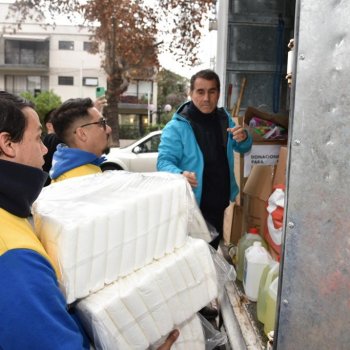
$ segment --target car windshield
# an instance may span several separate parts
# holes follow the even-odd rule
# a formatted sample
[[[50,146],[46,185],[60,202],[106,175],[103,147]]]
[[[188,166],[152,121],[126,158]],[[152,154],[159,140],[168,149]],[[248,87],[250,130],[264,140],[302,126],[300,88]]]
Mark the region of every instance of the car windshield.
[[[122,146],[119,147],[120,149],[124,149],[130,146],[131,145],[135,144],[136,142],[137,141],[132,141],[134,142],[127,143]]]
[[[151,136],[147,139],[143,141],[144,142],[138,144],[141,150],[141,153],[154,152],[158,152],[158,148],[160,141],[160,134],[156,134],[156,135]],[[122,149],[128,147],[132,147],[141,140],[137,140],[129,143],[120,147]]]
[[[127,140],[129,141],[124,141],[124,143],[121,147],[120,145],[120,149],[123,149],[133,145],[137,143],[136,142],[140,141],[138,140]]]

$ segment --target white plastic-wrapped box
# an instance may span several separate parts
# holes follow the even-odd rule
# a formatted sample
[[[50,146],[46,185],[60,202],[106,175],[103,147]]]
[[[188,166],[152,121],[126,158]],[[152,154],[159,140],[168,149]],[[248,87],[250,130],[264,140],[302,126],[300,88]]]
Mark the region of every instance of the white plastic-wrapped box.
[[[109,171],[104,173],[69,179],[53,184],[45,188],[33,206],[34,223],[36,231],[47,252],[60,269],[62,276],[60,281],[68,303],[87,296],[121,277],[129,274],[184,245],[187,239],[189,218],[192,209],[195,205],[191,190],[187,182],[182,176],[162,173],[131,173],[120,171]]]
[[[206,350],[206,340],[203,327],[202,326],[201,320],[197,314],[194,314],[190,319],[176,326],[179,331],[179,336],[175,343],[171,347],[172,350]],[[150,346],[148,350],[156,350],[165,341],[165,337],[159,341],[151,346]]]
[[[94,341],[97,349],[146,349],[164,337],[173,329],[191,319],[193,315],[215,298],[218,293],[216,272],[213,260],[207,243],[200,239],[193,239],[189,237],[186,244],[181,247],[128,276],[124,277],[83,299],[77,302],[76,307],[79,316],[83,324]]]

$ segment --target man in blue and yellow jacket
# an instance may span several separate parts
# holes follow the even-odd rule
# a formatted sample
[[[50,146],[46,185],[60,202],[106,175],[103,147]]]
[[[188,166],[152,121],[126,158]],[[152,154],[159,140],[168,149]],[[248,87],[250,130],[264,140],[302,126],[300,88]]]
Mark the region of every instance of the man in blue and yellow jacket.
[[[58,285],[59,269],[50,258],[36,235],[28,219],[31,206],[38,196],[47,178],[47,174],[41,170],[47,150],[41,140],[41,134],[42,128],[38,116],[31,103],[5,92],[0,92],[0,349],[28,350],[75,350],[90,349],[90,343],[72,308],[68,310],[65,299]],[[169,350],[179,335],[179,331],[173,330],[158,350]]]
[[[54,112],[51,120],[57,137],[64,142],[58,145],[56,151],[53,155],[52,167],[50,171],[50,176],[53,182],[61,181],[69,178],[97,173],[102,171],[99,166],[105,159],[102,155],[108,152],[111,129],[107,124],[107,120],[103,117],[90,98],[77,98],[67,100]]]
[[[47,176],[41,169],[44,162],[43,157],[47,151],[41,140],[41,126],[39,118],[32,105],[3,91],[0,95],[0,282],[0,349],[80,349],[89,348],[88,342],[73,315],[68,312],[65,300],[58,286],[57,278],[59,271],[48,256],[33,230],[27,218],[30,214],[30,207],[40,193]]]

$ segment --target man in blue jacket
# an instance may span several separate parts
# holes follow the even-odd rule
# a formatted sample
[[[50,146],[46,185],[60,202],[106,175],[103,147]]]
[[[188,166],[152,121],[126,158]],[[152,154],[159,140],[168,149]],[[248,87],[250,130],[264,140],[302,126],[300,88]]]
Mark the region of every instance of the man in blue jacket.
[[[157,165],[157,170],[182,174],[186,177],[193,189],[196,200],[206,221],[215,227],[220,235],[210,243],[216,250],[223,235],[223,218],[225,208],[229,205],[229,201],[234,201],[239,191],[234,175],[234,159],[233,152],[245,153],[251,149],[252,139],[248,132],[240,126],[236,126],[226,110],[217,106],[220,94],[220,81],[218,75],[213,70],[202,70],[193,75],[190,82],[190,93],[191,101],[184,104],[177,110],[172,119],[166,126],[162,133]]]
[[[38,196],[45,182],[47,174],[41,170],[44,163],[43,157],[47,151],[41,140],[41,124],[32,104],[6,92],[0,92],[0,317],[0,349],[71,350],[90,349],[89,342],[72,311],[67,309],[66,301],[58,286],[59,269],[50,258],[34,232],[32,227],[27,218],[30,214],[30,207]],[[179,331],[173,331],[165,342],[159,349],[168,350],[179,335]]]

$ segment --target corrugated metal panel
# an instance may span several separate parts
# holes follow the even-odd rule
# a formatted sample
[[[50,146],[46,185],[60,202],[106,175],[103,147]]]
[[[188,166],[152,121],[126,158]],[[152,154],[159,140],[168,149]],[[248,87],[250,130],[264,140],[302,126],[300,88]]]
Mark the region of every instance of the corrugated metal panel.
[[[291,115],[289,168],[285,230],[285,244],[281,284],[280,307],[278,321],[278,331],[275,348],[284,350],[293,349],[321,350],[326,349],[349,349],[350,345],[350,178],[349,146],[350,134],[350,96],[349,92],[350,70],[350,29],[349,25],[350,9],[350,2],[343,0],[298,0],[297,5],[296,48],[294,78],[292,95],[294,102]]]

